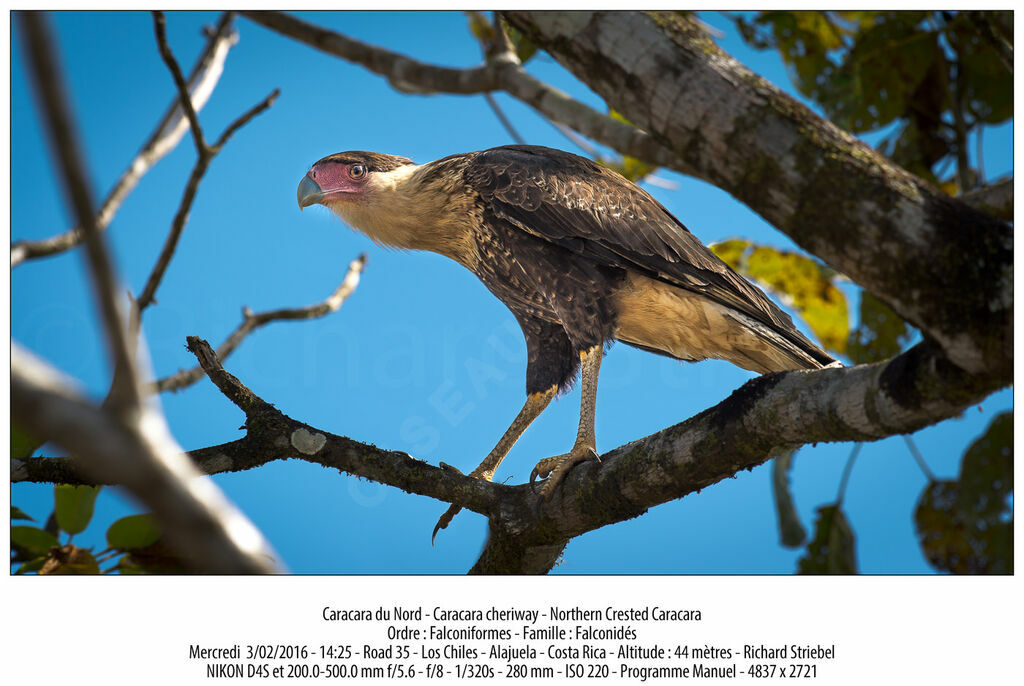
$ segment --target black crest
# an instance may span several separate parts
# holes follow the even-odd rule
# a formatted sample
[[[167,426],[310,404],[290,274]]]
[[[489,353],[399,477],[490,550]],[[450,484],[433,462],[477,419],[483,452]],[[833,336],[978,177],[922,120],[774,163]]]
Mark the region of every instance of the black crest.
[[[414,164],[410,158],[365,151],[354,150],[336,153],[323,158],[316,163],[332,162],[346,164],[362,164],[371,172],[388,172],[405,165]]]

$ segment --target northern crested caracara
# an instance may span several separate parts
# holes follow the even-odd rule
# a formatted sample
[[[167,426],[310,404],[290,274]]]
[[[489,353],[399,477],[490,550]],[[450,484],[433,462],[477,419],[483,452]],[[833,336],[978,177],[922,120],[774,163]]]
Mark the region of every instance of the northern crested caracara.
[[[320,203],[376,242],[397,248],[432,251],[449,257],[473,272],[511,311],[522,328],[527,343],[526,402],[502,438],[471,475],[488,480],[525,429],[582,370],[582,395],[579,428],[570,452],[539,461],[529,479],[545,478],[540,501],[546,500],[570,468],[583,461],[597,459],[594,425],[597,382],[604,346],[613,340],[688,362],[717,357],[758,373],[798,369],[817,369],[837,362],[795,329],[792,320],[755,287],[720,260],[654,198],[621,175],[577,155],[545,147],[516,145],[454,155],[419,166],[403,157],[360,151],[339,152],[317,161],[298,185],[299,208]],[[446,527],[459,508],[453,505],[441,518],[434,532]]]

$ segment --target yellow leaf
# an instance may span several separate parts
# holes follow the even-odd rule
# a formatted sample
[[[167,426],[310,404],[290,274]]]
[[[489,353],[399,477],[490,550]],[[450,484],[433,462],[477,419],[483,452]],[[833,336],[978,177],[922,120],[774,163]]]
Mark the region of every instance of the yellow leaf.
[[[784,251],[768,246],[758,245],[746,240],[733,239],[710,246],[717,256],[740,273],[756,281],[797,311],[826,349],[839,354],[845,353],[849,332],[849,312],[846,297],[835,285],[836,272],[799,253]]]

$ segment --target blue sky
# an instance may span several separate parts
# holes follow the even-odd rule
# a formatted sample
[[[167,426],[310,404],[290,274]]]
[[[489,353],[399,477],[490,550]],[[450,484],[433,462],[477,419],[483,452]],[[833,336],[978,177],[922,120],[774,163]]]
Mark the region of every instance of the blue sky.
[[[381,250],[318,206],[299,213],[294,188],[312,162],[335,151],[361,149],[411,156],[416,162],[512,142],[481,96],[409,96],[395,92],[384,79],[238,18],[240,42],[228,56],[225,73],[200,118],[208,139],[278,86],[282,92],[275,106],[240,131],[213,163],[196,199],[187,228],[144,326],[157,376],[195,364],[184,346],[185,335],[200,335],[216,345],[239,323],[242,305],[259,310],[316,303],[335,289],[351,259],[365,250],[370,257],[362,283],[340,312],[310,322],[273,324],[252,335],[225,365],[250,388],[289,415],[322,429],[468,470],[484,458],[524,399],[525,345],[511,314],[467,271],[438,255]],[[484,517],[464,512],[430,546],[430,531],[446,504],[291,459],[244,473],[218,476],[214,479],[265,533],[290,570],[303,573],[464,573],[474,562],[487,532]],[[779,547],[767,465],[631,520],[572,540],[556,573],[791,573],[801,552]],[[55,14],[56,28],[97,198],[109,189],[158,121],[173,95],[173,83],[156,50],[149,13],[82,13]],[[685,419],[723,399],[752,375],[721,361],[686,365],[619,345],[602,366],[597,415],[598,449],[602,452]],[[79,379],[96,398],[103,397],[109,372],[80,252],[22,265],[11,273],[13,338]],[[911,513],[926,482],[900,437],[864,446],[853,472],[844,502],[856,534],[860,570],[875,573],[929,573],[915,540]],[[11,57],[11,230],[13,239],[50,237],[72,225],[40,129],[15,29]],[[130,195],[107,232],[125,285],[138,294],[156,260],[194,160],[195,149],[187,138]],[[462,67],[479,63],[479,48],[456,12],[312,13],[299,15],[354,37],[434,63]],[[740,236],[786,248],[793,243],[727,194],[700,181],[662,171],[678,189],[647,188],[705,242]],[[171,428],[184,448],[196,448],[240,438],[241,412],[204,380],[183,392],[161,397]],[[1002,391],[956,418],[914,435],[930,467],[939,477],[955,478],[963,450],[1000,411],[1012,407],[1011,391]],[[555,402],[523,437],[496,477],[522,483],[538,458],[566,451],[575,437],[579,390]],[[798,453],[792,479],[799,513],[809,530],[817,507],[833,502],[851,444],[806,447]],[[743,63],[790,93],[794,92],[776,53],[754,51],[741,42],[728,19],[706,12],[703,19],[725,33],[721,45]],[[204,44],[199,28],[217,21],[217,13],[169,13],[167,30],[174,52],[186,70]],[[527,142],[580,151],[527,106],[499,93],[497,99]],[[1012,171],[1012,124],[985,131],[985,169],[991,179]],[[602,101],[544,55],[528,63],[531,73],[601,110]],[[106,526],[135,506],[109,488],[100,498],[94,525],[76,541],[100,546]],[[41,521],[53,506],[51,486],[19,485],[12,488],[12,502]]]

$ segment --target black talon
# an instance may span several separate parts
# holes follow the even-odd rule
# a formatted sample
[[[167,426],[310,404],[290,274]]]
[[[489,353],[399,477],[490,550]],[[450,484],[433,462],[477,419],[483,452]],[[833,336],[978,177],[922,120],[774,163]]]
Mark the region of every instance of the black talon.
[[[461,507],[453,504],[449,508],[439,519],[433,530],[431,540],[431,545],[433,546],[438,532],[442,529],[445,529],[459,511],[461,511]]]
[[[537,478],[539,474],[536,467],[534,467],[530,474],[529,483],[532,492],[536,492],[535,483]]]

